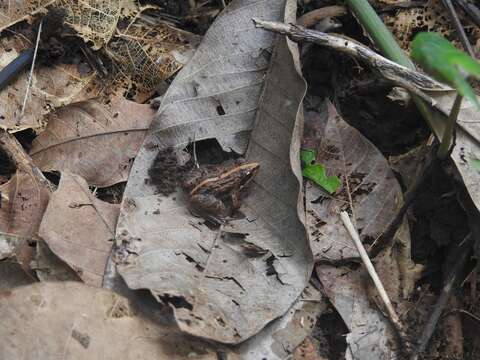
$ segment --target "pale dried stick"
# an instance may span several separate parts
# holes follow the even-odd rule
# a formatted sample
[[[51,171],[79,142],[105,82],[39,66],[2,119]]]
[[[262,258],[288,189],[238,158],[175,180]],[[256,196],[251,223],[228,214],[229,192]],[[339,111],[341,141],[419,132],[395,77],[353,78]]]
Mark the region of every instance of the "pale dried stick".
[[[20,118],[23,117],[25,110],[28,97],[31,86],[36,59],[42,30],[43,24],[43,18],[40,22],[39,26],[38,31],[35,48],[31,67],[28,80],[24,99],[20,115]]]
[[[339,213],[344,225],[353,241],[359,253],[360,257],[378,292],[384,304],[389,318],[402,343],[406,346],[406,351],[409,352],[410,347],[410,343],[408,339],[408,336],[396,312],[380,279],[360,239],[359,235],[354,226],[347,212],[343,211]]]

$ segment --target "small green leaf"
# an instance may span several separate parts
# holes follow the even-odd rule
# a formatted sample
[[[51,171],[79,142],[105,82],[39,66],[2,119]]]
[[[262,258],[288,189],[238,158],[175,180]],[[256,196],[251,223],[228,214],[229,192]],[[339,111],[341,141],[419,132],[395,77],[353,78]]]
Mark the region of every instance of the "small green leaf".
[[[473,168],[480,172],[480,159],[474,158],[471,159],[471,163],[473,167]]]
[[[466,80],[469,75],[480,79],[480,63],[465,53],[457,49],[447,40],[437,33],[427,32],[418,33],[412,43],[411,57],[427,71],[440,80],[445,82],[454,87],[461,95],[469,100],[480,108],[480,103],[474,91]]]
[[[300,156],[301,160],[305,165],[309,165],[313,164],[316,158],[316,152],[313,150],[302,150]]]
[[[309,165],[304,168],[302,172],[303,176],[311,180],[331,194],[337,190],[341,183],[339,178],[335,176],[327,176],[325,168],[320,164],[312,164],[314,165]]]

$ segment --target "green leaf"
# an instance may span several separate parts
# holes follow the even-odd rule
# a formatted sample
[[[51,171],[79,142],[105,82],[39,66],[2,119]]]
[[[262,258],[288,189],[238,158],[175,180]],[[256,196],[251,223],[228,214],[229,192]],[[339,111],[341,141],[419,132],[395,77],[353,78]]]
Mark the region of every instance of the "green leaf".
[[[457,49],[447,40],[437,33],[427,32],[418,33],[412,43],[411,57],[418,63],[428,72],[440,80],[445,82],[454,87],[461,95],[469,100],[480,108],[480,103],[474,91],[466,80],[467,76],[471,76],[480,79],[480,63],[465,53]]]
[[[331,194],[337,190],[341,183],[339,178],[335,176],[327,176],[325,168],[320,164],[312,164],[314,165],[309,165],[304,168],[302,172],[303,176],[311,180]]]
[[[306,165],[311,165],[315,162],[316,156],[316,152],[313,150],[302,150],[300,156],[301,161]]]
[[[480,172],[480,159],[474,158],[472,158],[471,161],[471,163],[473,167],[474,168],[478,171]]]

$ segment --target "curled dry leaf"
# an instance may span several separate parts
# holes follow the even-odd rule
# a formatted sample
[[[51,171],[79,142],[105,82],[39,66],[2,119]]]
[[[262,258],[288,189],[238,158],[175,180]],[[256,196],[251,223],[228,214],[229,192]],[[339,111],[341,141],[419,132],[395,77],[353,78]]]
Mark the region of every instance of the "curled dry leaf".
[[[296,2],[239,0],[232,2],[211,27],[194,58],[179,74],[169,89],[159,110],[159,116],[136,159],[128,182],[117,230],[117,269],[131,289],[149,289],[158,301],[171,301],[174,305],[175,319],[182,330],[197,336],[227,343],[239,343],[257,333],[268,323],[286,312],[307,284],[312,266],[312,260],[302,223],[304,215],[300,181],[299,146],[303,118],[298,115],[306,84],[298,71],[298,51],[282,37],[270,58],[269,51],[274,47],[274,38],[268,33],[256,30],[251,20],[253,16],[275,20],[284,15],[288,23],[294,20]],[[252,185],[251,193],[244,201],[241,209],[246,218],[229,221],[218,229],[211,229],[200,219],[190,214],[185,193],[179,192],[169,197],[159,195],[148,179],[157,151],[173,147],[180,150],[192,139],[217,138],[224,146],[244,150],[243,138],[252,127],[256,116],[257,126],[251,135],[247,159],[260,163],[261,169]],[[258,250],[252,255],[252,247]]]
[[[53,170],[78,174],[84,178],[89,185],[105,187],[127,180],[132,162],[135,157],[155,114],[149,105],[138,104],[121,98],[113,97],[108,105],[95,100],[90,100],[69,105],[58,110],[48,116],[48,124],[46,130],[35,139],[30,154],[36,165],[45,171]]]
[[[308,230],[311,236],[310,241],[315,258],[319,260],[332,262],[357,258],[358,254],[339,216],[340,211],[347,211],[351,212],[362,240],[366,244],[371,244],[380,237],[387,226],[394,217],[402,201],[402,191],[388,163],[379,150],[355,129],[349,125],[340,117],[331,103],[327,102],[321,115],[315,112],[306,112],[307,127],[312,126],[309,122],[314,121],[318,130],[309,135],[316,139],[317,161],[325,166],[330,175],[335,175],[340,178],[342,183],[340,189],[331,196],[325,193],[316,185],[309,183],[306,188],[307,214]],[[408,235],[400,242],[409,248],[410,239]]]
[[[135,359],[154,360],[163,359],[180,360],[194,357],[200,360],[217,360],[216,352],[209,346],[183,336],[171,327],[161,327],[148,318],[142,316],[133,304],[121,296],[104,289],[89,287],[77,282],[61,282],[57,283],[40,283],[11,290],[0,292],[0,316],[2,320],[2,326],[0,330],[0,356],[1,360],[34,359],[102,359],[109,360],[120,359],[131,360]]]
[[[119,205],[109,204],[98,199],[91,193],[85,180],[77,175],[63,172],[58,189],[52,194],[39,229],[39,233],[54,253],[74,269],[82,280],[87,284],[100,287],[102,282],[108,257],[110,253],[119,211]]]

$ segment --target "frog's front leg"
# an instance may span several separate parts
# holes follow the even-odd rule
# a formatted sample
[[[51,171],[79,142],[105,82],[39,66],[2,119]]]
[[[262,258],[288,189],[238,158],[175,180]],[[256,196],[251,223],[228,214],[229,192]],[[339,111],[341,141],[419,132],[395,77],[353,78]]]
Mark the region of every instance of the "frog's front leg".
[[[241,206],[241,195],[239,191],[233,191],[230,195],[232,203],[232,206],[234,210],[238,210]]]
[[[229,216],[229,210],[223,201],[211,194],[195,194],[190,197],[190,204],[193,210],[197,212],[201,217],[203,212],[220,218],[225,218]]]

